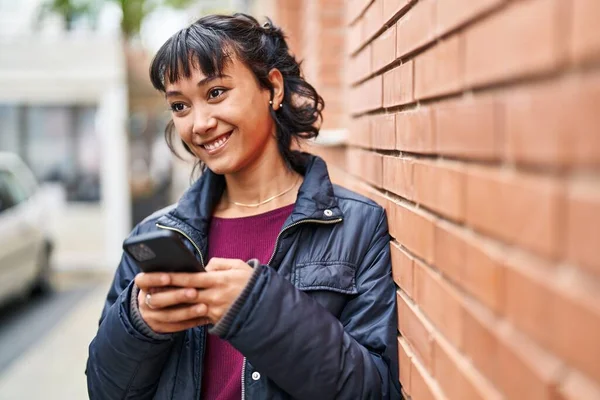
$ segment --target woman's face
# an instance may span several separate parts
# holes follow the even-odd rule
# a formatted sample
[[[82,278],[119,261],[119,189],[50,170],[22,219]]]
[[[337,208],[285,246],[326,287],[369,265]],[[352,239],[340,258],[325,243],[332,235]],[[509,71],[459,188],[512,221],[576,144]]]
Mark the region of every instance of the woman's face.
[[[277,151],[274,122],[269,113],[270,91],[260,88],[251,70],[233,56],[231,61],[224,67],[222,77],[207,77],[198,69],[193,69],[190,78],[183,78],[177,82],[165,84],[166,99],[171,109],[175,127],[182,140],[188,145],[191,150],[209,169],[218,174],[230,174],[239,172],[258,160],[268,151]]]

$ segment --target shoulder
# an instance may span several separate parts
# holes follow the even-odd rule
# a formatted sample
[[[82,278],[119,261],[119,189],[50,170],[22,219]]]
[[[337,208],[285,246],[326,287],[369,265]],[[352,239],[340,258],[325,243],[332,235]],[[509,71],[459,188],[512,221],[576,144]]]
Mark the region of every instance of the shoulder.
[[[338,185],[333,185],[334,189],[334,194],[337,199],[341,209],[343,210],[350,210],[355,211],[359,210],[370,215],[379,215],[385,212],[381,206],[371,199]]]
[[[174,203],[155,212],[150,215],[140,222],[134,229],[132,233],[133,234],[141,233],[150,231],[155,229],[155,226],[159,218],[167,214],[171,211],[176,208],[177,204],[178,203]]]
[[[386,213],[384,208],[371,199],[367,197],[340,186],[334,184],[334,194],[338,202],[338,206],[342,212],[345,222],[345,229],[354,232],[359,231],[365,233],[375,234],[375,232],[387,232],[388,226]]]

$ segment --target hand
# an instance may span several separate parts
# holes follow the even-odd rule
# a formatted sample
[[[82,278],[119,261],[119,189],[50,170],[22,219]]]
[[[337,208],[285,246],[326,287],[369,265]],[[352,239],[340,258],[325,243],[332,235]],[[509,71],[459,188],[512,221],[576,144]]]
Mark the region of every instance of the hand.
[[[157,307],[166,307],[183,303],[198,303],[208,308],[204,315],[211,323],[216,324],[228,310],[246,286],[253,272],[253,268],[241,260],[218,258],[212,258],[206,267],[206,272],[196,273],[167,273],[141,274],[141,283],[146,288],[155,288],[173,286],[184,288],[151,295],[151,304],[155,312]],[[136,284],[141,288],[138,278],[136,276]],[[197,293],[192,297],[192,290]]]
[[[197,304],[195,300],[197,289],[175,288],[163,283],[168,281],[169,277],[164,273],[139,273],[135,279],[135,283],[140,289],[138,296],[139,309],[142,318],[153,331],[159,333],[174,333],[198,326],[208,324],[210,320],[206,317],[207,307],[203,304]]]

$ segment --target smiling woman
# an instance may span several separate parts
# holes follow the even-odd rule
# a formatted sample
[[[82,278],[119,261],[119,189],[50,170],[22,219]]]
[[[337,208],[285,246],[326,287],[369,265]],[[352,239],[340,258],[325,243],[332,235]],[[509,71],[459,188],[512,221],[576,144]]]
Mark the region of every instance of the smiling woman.
[[[372,201],[331,183],[323,159],[293,149],[293,141],[318,136],[324,102],[312,86],[303,79],[298,62],[290,53],[282,31],[269,21],[264,26],[248,15],[206,16],[171,37],[157,53],[150,70],[153,85],[163,93],[173,116],[165,132],[170,147],[177,136],[203,171],[201,178],[191,186],[176,205],[151,215],[134,229],[132,237],[161,229],[181,234],[181,240],[192,251],[205,272],[176,273],[166,264],[163,272],[142,273],[135,260],[124,254],[107,299],[97,335],[91,345],[87,371],[91,399],[135,398],[182,399],[395,399],[400,398],[397,368],[395,289],[391,276],[387,222],[384,210]]]

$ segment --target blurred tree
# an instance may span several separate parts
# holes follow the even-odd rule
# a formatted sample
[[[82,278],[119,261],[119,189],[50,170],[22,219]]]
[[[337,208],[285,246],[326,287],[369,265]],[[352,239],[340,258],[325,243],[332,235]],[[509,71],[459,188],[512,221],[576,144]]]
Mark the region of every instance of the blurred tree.
[[[193,0],[46,0],[42,5],[40,9],[40,19],[46,18],[49,14],[57,14],[63,19],[68,30],[72,29],[74,21],[80,17],[86,17],[93,23],[95,22],[103,3],[110,1],[117,4],[120,8],[122,12],[121,29],[124,38],[128,41],[135,38],[139,35],[142,24],[145,18],[153,11],[159,7],[169,7],[178,9],[187,7],[195,1]]]
[[[121,29],[125,38],[129,40],[138,36],[144,19],[147,16],[158,7],[165,6],[173,8],[184,8],[191,4],[194,0],[108,0],[116,3],[120,6],[122,13]]]
[[[51,14],[58,14],[63,20],[67,30],[71,30],[73,26],[74,21],[79,17],[85,16],[91,18],[89,19],[94,20],[97,14],[93,6],[95,2],[88,0],[48,0],[41,4],[39,15],[39,20],[43,19],[47,17]]]

